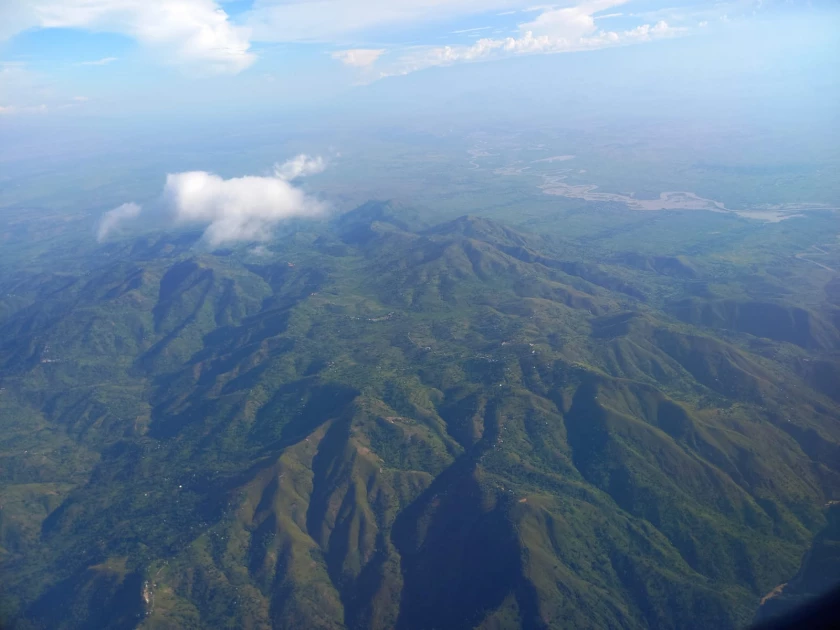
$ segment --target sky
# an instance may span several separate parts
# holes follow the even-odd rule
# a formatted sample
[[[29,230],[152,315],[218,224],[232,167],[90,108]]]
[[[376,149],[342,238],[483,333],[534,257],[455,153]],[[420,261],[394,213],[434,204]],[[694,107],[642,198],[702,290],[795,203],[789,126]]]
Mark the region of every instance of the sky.
[[[778,155],[787,160],[836,160],[840,115],[840,3],[836,0],[566,0],[541,5],[531,0],[0,0],[0,192],[20,202],[19,178],[37,198],[45,188],[104,204],[95,182],[117,180],[134,193],[109,201],[93,237],[107,240],[127,226],[163,216],[174,225],[203,225],[209,244],[259,240],[279,221],[324,213],[324,204],[307,193],[302,178],[333,167],[336,143],[350,131],[361,139],[369,128],[405,134],[422,127],[427,134],[485,124],[513,131],[559,125],[630,129],[642,119],[647,128],[706,125],[720,136],[728,129],[763,128],[752,154]],[[293,153],[268,157],[274,137],[288,149],[295,133],[306,139]],[[214,165],[205,158],[216,153],[227,157]]]
[[[353,89],[435,68],[499,62],[508,59],[657,45],[663,41],[694,39],[705,41],[762,23],[779,25],[797,19],[811,19],[816,27],[832,22],[836,33],[840,3],[831,0],[572,0],[538,5],[532,0],[3,0],[0,4],[0,118],[88,113],[110,115],[148,111],[245,110],[256,102],[264,107],[285,107],[333,99]],[[772,34],[784,46],[787,36],[783,30]]]

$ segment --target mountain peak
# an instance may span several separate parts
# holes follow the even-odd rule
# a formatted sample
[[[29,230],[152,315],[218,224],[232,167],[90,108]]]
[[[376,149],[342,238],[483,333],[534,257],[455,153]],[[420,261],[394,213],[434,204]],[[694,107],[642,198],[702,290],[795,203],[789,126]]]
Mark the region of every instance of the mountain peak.
[[[423,228],[423,224],[418,211],[414,207],[397,200],[371,200],[338,217],[335,222],[339,228],[345,228],[349,226],[368,225],[374,222],[388,223],[406,231],[412,231]]]
[[[511,246],[538,247],[542,241],[541,237],[520,232],[488,219],[469,214],[431,228],[424,233],[431,235],[458,236],[484,241],[496,244]]]
[[[416,209],[399,201],[391,200],[381,201],[373,199],[338,217],[334,222],[337,233],[343,242],[351,244],[366,244],[383,230],[376,229],[375,224],[384,224],[386,230],[392,231],[413,232],[424,228],[425,224]]]

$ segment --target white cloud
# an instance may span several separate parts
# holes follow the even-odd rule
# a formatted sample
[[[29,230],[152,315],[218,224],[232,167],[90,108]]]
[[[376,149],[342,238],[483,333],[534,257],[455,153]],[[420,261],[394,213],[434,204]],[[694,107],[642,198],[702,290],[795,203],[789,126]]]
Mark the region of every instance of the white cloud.
[[[303,154],[301,154],[281,164],[278,164],[274,166],[275,177],[287,181],[291,181],[301,177],[317,174],[323,172],[326,167],[326,162],[321,156],[313,157]]]
[[[296,217],[321,215],[325,209],[322,203],[306,194],[283,179],[272,177],[244,177],[225,180],[214,174],[199,171],[168,175],[164,191],[164,197],[178,224],[208,224],[203,236],[210,245],[239,241],[258,241],[267,239],[273,226],[284,220]]]
[[[371,65],[385,52],[384,49],[349,49],[332,53],[332,58],[341,61],[343,64],[355,67],[366,67]]]
[[[404,25],[416,26],[421,23],[444,20],[466,15],[495,12],[502,10],[527,6],[527,0],[317,0],[299,1],[277,0],[255,0],[253,9],[246,16],[246,24],[252,28],[256,41],[335,41],[348,34],[369,31],[377,28]]]
[[[99,223],[97,230],[97,239],[100,243],[126,223],[136,218],[140,215],[142,209],[140,205],[130,202],[122,205],[105,213]]]
[[[596,28],[594,14],[624,3],[627,0],[598,0],[576,6],[543,11],[535,20],[519,25],[520,31],[538,36],[549,36],[555,38],[577,39],[595,32]]]
[[[542,7],[532,9],[542,11],[535,19],[519,25],[521,35],[517,37],[495,38],[483,38],[468,46],[416,47],[401,57],[389,71],[383,72],[381,76],[404,74],[429,67],[450,65],[456,63],[491,59],[517,55],[558,53],[598,49],[676,36],[686,32],[685,28],[670,27],[663,19],[653,25],[644,24],[632,29],[621,31],[599,30],[596,24],[597,13],[627,2],[627,0],[594,0],[577,6],[558,9]]]
[[[607,10],[626,4],[630,0],[586,0],[570,6],[545,5],[533,6],[526,0],[314,0],[308,1],[257,0],[245,19],[254,30],[254,39],[280,41],[331,41],[350,33],[364,32],[379,27],[404,24],[415,26],[420,22],[502,10],[505,15],[514,14],[516,9],[530,13],[533,17],[519,25],[519,35],[502,38],[484,37],[471,45],[421,46],[392,50],[359,48],[337,51],[331,55],[345,65],[366,68],[379,61],[386,52],[396,61],[387,65],[377,76],[404,74],[427,67],[516,55],[588,50],[626,44],[677,35],[684,30],[670,26],[663,20],[622,31],[598,29],[597,19],[622,15]],[[460,35],[481,31],[486,26],[453,31]]]
[[[219,72],[236,73],[250,66],[256,57],[250,49],[251,41],[272,42],[342,42],[350,36],[357,40],[381,41],[381,35],[386,32],[391,40],[398,28],[416,29],[419,24],[459,19],[471,15],[509,15],[523,11],[534,18],[519,25],[520,36],[504,39],[481,39],[474,46],[416,47],[403,56],[401,67],[384,75],[410,71],[412,66],[422,67],[491,56],[488,49],[494,54],[578,50],[614,44],[623,33],[597,30],[596,21],[621,14],[606,12],[611,8],[624,4],[630,0],[568,0],[550,5],[534,6],[527,0],[254,0],[251,8],[232,19],[222,8],[226,0],[0,0],[0,40],[27,29],[61,27],[121,33],[134,38],[170,62]],[[332,57],[350,67],[366,68],[378,62],[385,51],[380,48],[357,47],[333,52]],[[79,63],[90,67],[115,62],[114,56]],[[644,18],[650,24],[680,21],[664,16]],[[455,31],[459,36],[478,31],[479,27]]]
[[[205,225],[204,240],[212,246],[239,241],[259,241],[269,239],[273,226],[290,218],[322,215],[327,207],[292,184],[291,180],[322,171],[326,165],[322,159],[300,155],[285,163],[275,167],[275,176],[249,176],[227,179],[205,171],[184,172],[167,175],[162,197],[164,209],[172,222],[178,225]],[[128,203],[105,214],[99,226],[98,237],[100,241],[119,227],[139,216],[141,209],[137,204]]]
[[[107,57],[96,60],[80,62],[78,65],[87,66],[101,66],[106,65],[118,60],[118,57]]]
[[[0,23],[7,22],[0,35],[7,37],[29,28],[74,28],[125,34],[152,48],[171,61],[217,72],[239,72],[252,64],[256,57],[250,52],[249,29],[234,24],[214,0],[3,0],[0,7]],[[102,65],[109,62],[106,58],[91,65]]]

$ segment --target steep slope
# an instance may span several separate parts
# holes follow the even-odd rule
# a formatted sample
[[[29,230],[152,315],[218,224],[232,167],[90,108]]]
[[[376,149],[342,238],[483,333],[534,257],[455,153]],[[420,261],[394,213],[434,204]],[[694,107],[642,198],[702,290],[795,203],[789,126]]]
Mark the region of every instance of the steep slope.
[[[756,623],[761,623],[790,614],[829,592],[840,584],[840,504],[834,502],[828,505],[828,524],[817,536],[803,559],[799,571],[786,583],[779,585],[763,598],[756,617]]]
[[[840,331],[834,325],[808,310],[794,306],[769,302],[726,300],[701,300],[693,298],[674,304],[671,308],[672,313],[682,320],[692,324],[749,333],[756,336],[792,343],[809,349],[835,349],[840,347]]]
[[[0,493],[0,570],[4,574],[3,615],[21,628],[144,627],[358,628],[511,627],[544,628],[737,628],[749,622],[762,595],[794,574],[813,537],[826,523],[821,506],[840,495],[840,407],[820,378],[802,368],[808,349],[769,339],[759,352],[746,341],[716,336],[714,328],[675,321],[653,306],[657,288],[631,268],[573,258],[574,247],[471,216],[428,229],[398,216],[406,210],[370,203],[311,238],[278,242],[271,257],[232,252],[216,255],[155,240],[124,245],[117,264],[14,278],[16,290],[0,321],[3,489]]]

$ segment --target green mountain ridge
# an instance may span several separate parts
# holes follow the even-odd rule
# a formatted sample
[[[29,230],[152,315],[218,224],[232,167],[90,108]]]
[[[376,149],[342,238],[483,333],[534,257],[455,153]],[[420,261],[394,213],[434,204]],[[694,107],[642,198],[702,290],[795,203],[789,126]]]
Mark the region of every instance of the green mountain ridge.
[[[666,294],[659,281],[703,282],[705,266],[685,260],[645,261],[583,253],[570,239],[533,235],[473,215],[430,227],[399,204],[372,202],[331,222],[279,239],[266,257],[242,251],[203,253],[192,236],[159,236],[101,246],[107,261],[87,269],[25,273],[3,280],[0,343],[3,490],[0,529],[3,618],[15,628],[562,628],[737,628],[750,623],[762,596],[794,575],[815,534],[826,525],[823,505],[840,494],[840,410],[830,373],[811,366],[836,363],[837,329],[828,315],[795,305],[759,308],[768,318],[753,327],[749,303]]]

